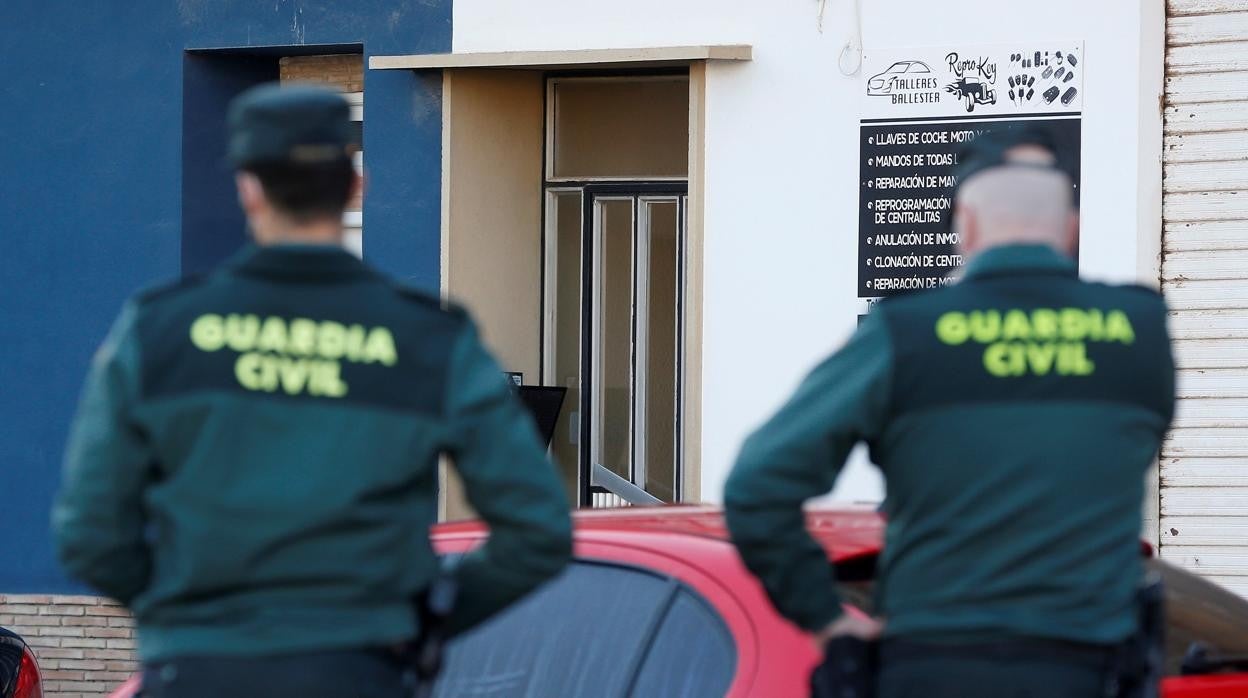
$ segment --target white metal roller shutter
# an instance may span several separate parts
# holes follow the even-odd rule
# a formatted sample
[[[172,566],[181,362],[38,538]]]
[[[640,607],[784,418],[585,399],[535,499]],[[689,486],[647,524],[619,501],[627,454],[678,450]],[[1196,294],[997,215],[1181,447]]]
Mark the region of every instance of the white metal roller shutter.
[[[1179,369],[1179,406],[1173,431],[1161,450],[1160,554],[1248,596],[1248,0],[1168,0],[1164,164],[1164,231],[1162,283],[1171,307],[1171,324]]]

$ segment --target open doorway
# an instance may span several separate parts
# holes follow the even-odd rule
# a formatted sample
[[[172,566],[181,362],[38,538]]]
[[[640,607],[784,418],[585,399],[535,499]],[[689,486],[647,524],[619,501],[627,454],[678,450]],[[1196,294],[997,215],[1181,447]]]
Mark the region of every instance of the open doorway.
[[[574,506],[598,506],[679,501],[696,496],[696,406],[685,399],[688,385],[696,395],[699,280],[696,193],[689,197],[691,102],[695,99],[688,69],[645,75],[554,76],[535,70],[462,69],[444,73],[442,282],[445,295],[471,309],[486,343],[514,383],[564,389],[562,407],[553,429],[535,412]],[[447,469],[443,517],[470,516],[457,480]]]
[[[551,447],[569,488],[581,506],[610,506],[626,503],[682,501],[682,438],[686,211],[688,187],[688,75],[597,78],[553,78],[548,81],[544,272],[543,383],[567,388],[567,399]]]

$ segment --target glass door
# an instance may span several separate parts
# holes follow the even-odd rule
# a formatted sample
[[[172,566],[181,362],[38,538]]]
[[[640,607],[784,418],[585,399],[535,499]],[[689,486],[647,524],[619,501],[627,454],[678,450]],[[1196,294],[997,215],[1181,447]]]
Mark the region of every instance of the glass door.
[[[582,375],[589,378],[581,393],[583,481],[594,482],[593,467],[599,466],[663,502],[680,500],[680,440],[683,256],[685,190],[683,184],[663,184],[642,188],[626,185],[593,185],[585,187],[583,213],[584,219],[583,264],[588,302],[582,304]],[[588,499],[583,487],[582,504]]]
[[[566,185],[547,189],[546,207],[543,333],[543,384],[567,387],[566,399],[550,449],[571,494],[583,506],[609,501],[632,501],[616,492],[622,488],[647,501],[680,501],[680,489],[684,276],[684,236],[687,199],[683,182]]]

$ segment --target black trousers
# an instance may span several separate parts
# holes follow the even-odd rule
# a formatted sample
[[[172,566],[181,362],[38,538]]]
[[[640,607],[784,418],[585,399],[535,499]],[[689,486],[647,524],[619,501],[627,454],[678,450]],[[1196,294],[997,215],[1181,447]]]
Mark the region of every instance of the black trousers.
[[[933,645],[904,641],[885,641],[880,652],[880,669],[877,698],[1071,698],[1105,698],[1110,689],[1114,654],[1112,648],[1071,643],[1036,641],[1007,642],[984,645]]]
[[[283,698],[287,696],[302,698],[405,698],[412,694],[414,677],[396,654],[382,648],[316,652],[260,657],[188,656],[144,665],[142,698]]]

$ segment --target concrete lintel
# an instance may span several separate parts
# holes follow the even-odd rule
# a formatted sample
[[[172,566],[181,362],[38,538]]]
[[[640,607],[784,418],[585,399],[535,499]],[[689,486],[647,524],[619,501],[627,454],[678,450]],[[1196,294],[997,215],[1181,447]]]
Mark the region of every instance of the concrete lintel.
[[[695,61],[712,60],[752,61],[752,47],[748,45],[702,45],[616,49],[598,49],[425,54],[376,56],[369,57],[369,68],[377,70],[409,69],[416,70],[459,68],[514,68],[537,69],[591,67],[649,67],[687,64]]]

